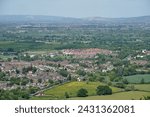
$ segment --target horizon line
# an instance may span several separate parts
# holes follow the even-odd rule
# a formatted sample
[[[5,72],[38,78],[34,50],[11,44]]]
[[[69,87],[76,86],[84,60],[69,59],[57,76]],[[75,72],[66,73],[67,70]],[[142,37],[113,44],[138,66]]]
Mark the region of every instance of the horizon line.
[[[53,17],[58,17],[71,18],[81,19],[88,18],[111,18],[109,19],[113,18],[111,19],[120,18],[133,18],[142,17],[146,17],[150,16],[150,15],[146,15],[134,16],[122,17],[124,16],[120,17],[110,17],[96,16],[91,16],[83,17],[79,17],[65,16],[59,16],[55,15],[57,16],[53,15],[42,15],[38,14],[40,15],[25,14],[0,14],[0,16],[40,16]]]

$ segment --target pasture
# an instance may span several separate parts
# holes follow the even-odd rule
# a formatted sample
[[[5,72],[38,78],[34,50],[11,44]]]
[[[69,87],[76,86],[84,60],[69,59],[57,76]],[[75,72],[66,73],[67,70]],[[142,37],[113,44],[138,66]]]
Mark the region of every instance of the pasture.
[[[57,86],[51,89],[49,89],[43,92],[44,94],[44,96],[39,97],[35,96],[30,99],[65,99],[65,95],[64,95],[66,91],[68,93],[70,97],[76,97],[77,93],[78,90],[82,88],[83,88],[87,89],[89,97],[90,96],[95,96],[96,94],[96,90],[97,86],[101,85],[105,85],[105,84],[98,82],[87,82],[89,83],[83,82],[72,82],[59,86]],[[113,93],[120,92],[121,90],[120,88],[112,87],[111,86]]]
[[[134,100],[132,99],[137,100],[143,99],[144,96],[150,96],[150,93],[149,92],[135,91],[131,91],[129,92],[124,92],[116,93],[111,95],[99,96],[92,96],[81,98],[83,97],[69,98],[69,100]]]
[[[150,93],[150,84],[137,84],[133,86],[135,87],[135,89],[142,91],[149,91]]]
[[[144,83],[150,83],[150,74],[145,74],[141,75],[135,75],[123,77],[126,79],[128,79],[126,80],[130,83],[132,83],[135,84],[133,83],[137,84],[141,83],[142,79],[144,80]]]

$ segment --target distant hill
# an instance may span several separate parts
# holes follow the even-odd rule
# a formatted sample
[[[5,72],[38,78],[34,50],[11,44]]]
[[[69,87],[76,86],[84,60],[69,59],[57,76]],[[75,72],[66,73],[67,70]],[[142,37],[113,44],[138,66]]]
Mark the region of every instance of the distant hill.
[[[81,21],[81,19],[67,17],[51,16],[42,16],[34,15],[36,16],[28,15],[0,15],[0,22],[13,22],[11,23],[23,22],[38,23],[70,23],[77,22],[77,23]]]
[[[123,23],[127,22],[129,23],[129,22],[133,23],[131,22],[138,23],[149,23],[150,21],[150,16],[139,16],[141,17],[136,17],[122,18],[111,18],[99,17],[95,17],[83,18],[86,20],[93,22],[125,22]]]
[[[34,15],[36,16],[28,15],[0,15],[0,20],[1,24],[2,22],[19,23],[19,22],[36,23],[113,23],[111,22],[116,23],[150,23],[150,16],[133,17],[129,18],[111,18],[97,17],[81,18],[62,17],[56,16],[38,16]]]

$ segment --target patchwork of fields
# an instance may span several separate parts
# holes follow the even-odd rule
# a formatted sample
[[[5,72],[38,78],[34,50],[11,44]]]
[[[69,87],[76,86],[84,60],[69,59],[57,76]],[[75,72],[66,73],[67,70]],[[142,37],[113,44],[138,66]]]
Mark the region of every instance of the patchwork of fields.
[[[89,96],[93,96],[96,95],[96,90],[97,86],[101,85],[105,85],[105,84],[98,82],[87,82],[89,83],[83,82],[70,82],[72,83],[67,83],[63,85],[55,87],[51,89],[49,89],[45,91],[44,92],[44,96],[37,97],[37,96],[31,98],[34,99],[65,99],[65,95],[64,95],[66,91],[68,93],[70,97],[76,97],[77,93],[78,90],[82,88],[83,88],[87,89],[88,93]],[[113,92],[113,93],[120,92],[122,89],[114,87],[111,87]]]
[[[117,100],[150,99],[150,43],[150,16],[125,18],[106,18],[98,17],[76,18],[48,16],[8,15],[2,15],[0,18],[0,100],[29,100],[27,99],[36,100],[72,100],[76,99],[97,100]]]
[[[83,82],[72,82],[59,86],[57,86],[51,89],[49,89],[43,92],[45,94],[42,96],[35,96],[30,99],[37,100],[44,100],[61,99],[66,99],[65,96],[65,92],[67,92],[68,93],[70,98],[67,99],[76,100],[80,99],[87,100],[124,100],[139,99],[143,98],[145,96],[150,96],[150,84],[145,84],[141,85],[139,84],[134,85],[135,89],[140,91],[134,91],[124,92],[123,89],[118,88],[114,87],[111,87],[113,92],[113,94],[112,95],[102,96],[96,96],[96,87],[100,85],[105,85],[105,84],[98,82],[87,82],[89,83]],[[87,89],[89,97],[83,97],[85,98],[76,97],[77,92],[80,88],[84,88]]]

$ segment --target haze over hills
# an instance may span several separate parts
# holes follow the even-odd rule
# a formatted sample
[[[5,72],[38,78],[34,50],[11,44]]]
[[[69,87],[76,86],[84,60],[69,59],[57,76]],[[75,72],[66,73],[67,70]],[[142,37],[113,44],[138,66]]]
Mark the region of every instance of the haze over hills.
[[[150,21],[150,16],[138,16],[140,17],[135,17],[121,18],[113,18],[99,17],[92,17],[84,18],[90,21],[113,21],[111,20],[116,21],[125,21],[130,20],[134,21],[132,20],[136,21],[134,20],[139,21],[147,21],[145,22]]]
[[[51,16],[34,15],[33,15],[1,15],[0,18],[0,22],[13,22],[11,23],[16,22],[24,22],[39,23],[66,23],[79,22],[82,20],[80,19],[67,17]]]
[[[34,15],[0,15],[0,21],[1,23],[4,22],[14,23],[21,22],[39,23],[100,23],[104,22],[105,23],[107,22],[120,23],[118,22],[123,23],[149,23],[150,21],[150,16],[131,17],[129,18],[111,18],[99,17],[95,17],[79,18],[66,17],[54,16],[50,16]]]

